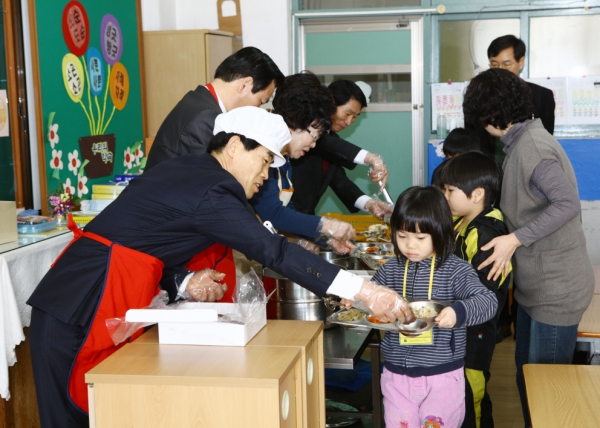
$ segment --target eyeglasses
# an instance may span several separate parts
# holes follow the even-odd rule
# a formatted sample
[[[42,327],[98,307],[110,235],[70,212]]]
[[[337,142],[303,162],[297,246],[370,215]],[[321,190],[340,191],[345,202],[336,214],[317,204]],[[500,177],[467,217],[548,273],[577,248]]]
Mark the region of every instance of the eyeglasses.
[[[312,137],[313,141],[314,142],[315,142],[319,139],[320,135],[317,135],[313,133],[310,129],[306,128],[305,131]]]
[[[493,61],[489,63],[490,68],[499,68],[506,69],[511,68],[514,64],[515,66],[516,62],[506,61],[500,63]]]

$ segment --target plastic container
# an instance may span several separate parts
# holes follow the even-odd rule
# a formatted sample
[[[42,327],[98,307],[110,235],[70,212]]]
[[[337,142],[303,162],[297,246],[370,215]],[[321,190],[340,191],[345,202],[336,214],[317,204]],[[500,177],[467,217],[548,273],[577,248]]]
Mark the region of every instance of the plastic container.
[[[437,131],[437,136],[440,140],[446,138],[447,134],[447,123],[445,115],[441,114],[443,115],[438,115],[437,120],[437,126],[436,133]]]
[[[52,220],[47,222],[36,224],[20,224],[16,227],[18,227],[18,233],[25,234],[37,234],[45,232],[56,229],[57,225],[56,220]]]

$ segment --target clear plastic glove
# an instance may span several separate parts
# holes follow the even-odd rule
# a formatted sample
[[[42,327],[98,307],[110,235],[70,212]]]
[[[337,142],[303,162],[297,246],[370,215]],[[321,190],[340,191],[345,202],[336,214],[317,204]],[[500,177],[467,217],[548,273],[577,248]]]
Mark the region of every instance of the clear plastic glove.
[[[205,270],[195,272],[189,280],[186,286],[186,291],[193,300],[202,302],[213,301],[218,301],[223,297],[223,293],[227,290],[226,284],[220,284],[215,281],[220,281],[225,278],[225,274],[216,271],[211,269],[203,269]]]
[[[387,215],[391,215],[392,211],[389,205],[385,202],[375,198],[371,198],[365,205],[365,209],[371,212],[376,218],[383,219]]]
[[[318,231],[321,236],[328,238],[332,238],[339,241],[344,241],[353,240],[356,238],[356,234],[354,228],[348,223],[338,220],[326,217],[322,217],[320,221]]]
[[[355,250],[356,246],[349,241],[339,241],[332,238],[327,241],[327,245],[337,254],[349,254]]]
[[[364,302],[375,317],[384,322],[391,322],[397,319],[402,323],[407,322],[413,322],[416,318],[406,301],[397,293],[388,287],[378,285],[364,279],[360,292],[353,297]]]
[[[369,164],[369,176],[372,182],[377,183],[380,181],[382,182],[381,188],[385,188],[389,174],[388,170],[382,158],[378,154],[369,153],[365,158],[365,163]]]
[[[319,246],[312,242],[302,239],[296,240],[296,244],[307,250],[312,253],[318,255],[321,249]]]

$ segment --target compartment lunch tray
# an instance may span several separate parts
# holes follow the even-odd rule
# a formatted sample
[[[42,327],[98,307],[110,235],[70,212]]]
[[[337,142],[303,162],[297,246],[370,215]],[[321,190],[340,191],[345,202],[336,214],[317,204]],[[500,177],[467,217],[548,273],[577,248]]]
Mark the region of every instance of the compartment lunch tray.
[[[355,328],[374,328],[379,330],[390,331],[398,333],[401,333],[406,336],[412,337],[420,335],[431,329],[435,324],[433,318],[427,319],[418,319],[414,322],[407,325],[398,323],[397,321],[385,324],[377,324],[367,321],[368,314],[365,313],[365,317],[356,321],[339,321],[338,318],[341,314],[348,310],[343,309],[334,313],[328,317],[327,321],[333,323]]]
[[[374,270],[378,269],[389,260],[396,256],[389,255],[391,256],[377,255],[361,255],[360,258],[368,267]]]

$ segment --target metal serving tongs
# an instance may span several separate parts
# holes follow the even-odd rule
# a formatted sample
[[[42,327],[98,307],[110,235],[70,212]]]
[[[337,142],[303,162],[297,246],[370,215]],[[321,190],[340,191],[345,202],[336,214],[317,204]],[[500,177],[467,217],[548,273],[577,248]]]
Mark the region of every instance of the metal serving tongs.
[[[383,183],[380,179],[379,184],[381,193],[383,193],[383,195],[386,201],[390,206],[394,205],[394,203],[385,187],[383,187]]]

